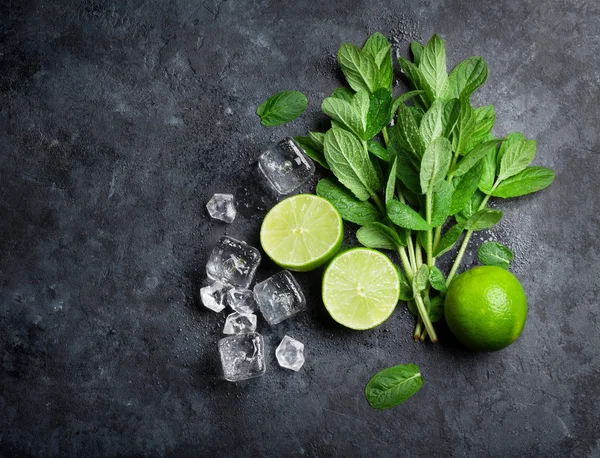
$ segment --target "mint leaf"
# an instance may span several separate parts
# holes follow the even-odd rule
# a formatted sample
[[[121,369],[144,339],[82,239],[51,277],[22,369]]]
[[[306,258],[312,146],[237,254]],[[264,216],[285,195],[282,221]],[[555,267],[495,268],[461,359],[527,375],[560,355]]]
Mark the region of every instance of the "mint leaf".
[[[483,161],[479,161],[476,165],[471,168],[467,173],[461,177],[453,179],[454,188],[454,192],[452,196],[452,201],[449,214],[454,215],[462,210],[469,202],[478,187],[483,168]]]
[[[475,120],[475,124],[471,139],[469,143],[468,149],[472,149],[479,144],[490,134],[495,122],[495,113],[493,105],[488,105],[477,108],[473,112]]]
[[[452,176],[459,177],[465,174],[474,166],[484,158],[492,150],[496,148],[498,141],[494,139],[480,144],[472,150],[465,155],[460,161],[456,169],[452,172]]]
[[[412,289],[413,287],[413,292],[418,292],[422,291],[426,288],[429,276],[429,269],[426,264],[422,264],[413,278]]]
[[[352,89],[344,87],[341,87],[334,90],[330,97],[341,99],[351,103],[354,95],[356,93]]]
[[[358,241],[363,245],[369,248],[395,250],[402,246],[406,246],[395,231],[382,223],[374,222],[361,227],[356,234]]]
[[[465,223],[457,223],[448,230],[440,240],[437,246],[434,250],[433,255],[434,257],[438,257],[452,249],[460,237],[465,227]]]
[[[406,59],[399,57],[398,61],[402,71],[409,80],[415,90],[423,91],[420,97],[428,108],[435,98],[432,88],[428,83],[419,67]]]
[[[282,91],[270,97],[257,108],[256,113],[261,119],[261,123],[265,126],[276,126],[286,123],[295,119],[305,111],[308,103],[306,96],[302,93],[298,91]]]
[[[392,116],[394,116],[400,104],[401,104],[408,100],[421,94],[424,94],[424,91],[420,90],[414,90],[405,93],[399,96],[395,99],[394,100],[392,106]]]
[[[502,217],[502,211],[486,208],[478,211],[466,220],[465,226],[467,230],[475,231],[479,231],[491,228],[492,227],[499,222]]]
[[[501,160],[507,149],[514,144],[526,139],[523,134],[518,132],[513,133],[509,134],[505,137],[504,141],[501,145],[496,158],[496,163],[497,169],[499,169]]]
[[[452,143],[453,149],[457,154],[462,155],[466,154],[469,150],[469,146],[473,132],[475,128],[475,117],[473,113],[473,110],[468,99],[462,97],[459,99],[460,107],[460,114],[457,122],[455,126],[454,133],[452,137]]]
[[[362,50],[353,44],[346,43],[341,46],[338,52],[338,61],[347,80],[351,88],[356,91],[365,90],[369,92],[374,92],[380,85],[380,78],[379,69],[372,56]]]
[[[328,200],[338,211],[344,220],[360,225],[365,225],[374,222],[378,222],[382,220],[382,216],[378,209],[371,203],[367,201],[363,202],[359,200],[345,188],[338,183],[332,178],[326,178],[319,181],[316,187],[316,194]]]
[[[426,305],[429,317],[432,323],[436,322],[440,320],[444,317],[444,302],[442,296],[437,296],[428,301]]]
[[[436,99],[432,104],[428,111],[424,115],[419,127],[420,132],[424,141],[425,145],[429,145],[435,139],[443,134],[443,120],[444,102],[438,99]]]
[[[363,137],[364,140],[368,140],[376,135],[385,127],[390,123],[391,118],[390,113],[391,113],[392,99],[390,90],[383,88],[378,89],[370,96],[366,121],[365,133]]]
[[[380,81],[380,87],[389,89],[391,86],[393,78],[393,74],[391,52],[391,47],[385,36],[378,32],[377,32],[370,36],[363,47],[363,51],[370,55],[374,60],[379,69]]]
[[[312,137],[304,136],[295,136],[294,139],[298,145],[302,148],[307,155],[323,167],[329,169],[324,157],[323,148],[323,143],[316,140]]]
[[[481,161],[482,167],[481,177],[479,183],[479,189],[483,192],[487,194],[491,193],[495,181],[496,175],[496,161],[497,147],[491,148]],[[491,135],[487,138],[491,137]]]
[[[481,244],[477,252],[477,257],[481,264],[491,266],[498,266],[507,270],[513,258],[513,254],[507,247],[495,242],[486,242]]]
[[[390,154],[377,140],[373,139],[369,139],[367,142],[367,150],[374,155],[379,158],[386,162],[390,162]]]
[[[420,215],[407,205],[397,200],[391,200],[386,207],[388,216],[393,223],[401,227],[412,230],[423,231],[429,230],[431,227]]]
[[[445,181],[441,181],[438,185],[433,195],[432,215],[431,222],[431,227],[437,227],[442,225],[450,214],[450,208],[452,201],[453,193],[453,189],[451,185]]]
[[[359,139],[353,134],[347,131],[336,128],[331,128],[325,135],[324,149],[325,159],[331,170],[341,183],[351,190],[358,199],[362,201],[367,200],[381,189],[381,183],[378,175],[370,159],[367,151]]]
[[[536,153],[536,140],[522,140],[508,147],[501,159],[500,164],[498,179],[502,181],[512,176],[517,174],[526,168],[528,164],[532,161]]]
[[[450,166],[452,159],[452,147],[449,141],[443,137],[438,137],[427,146],[422,158],[420,172],[420,183],[422,194],[430,194],[439,183],[444,180]]]
[[[551,170],[547,168],[536,166],[526,167],[526,168],[520,172],[502,182],[491,194],[493,197],[507,198],[516,197],[536,192],[545,188],[553,182],[556,174]]]
[[[461,107],[459,99],[453,98],[444,102],[444,107],[442,115],[443,134],[446,138],[450,138],[451,134],[455,128],[460,116],[460,111]]]
[[[420,180],[418,171],[404,151],[398,151],[396,156],[397,160],[396,176],[408,190],[415,194],[421,194]]]
[[[446,53],[443,40],[435,33],[424,48],[419,64],[419,68],[425,80],[431,88],[433,93],[434,98],[446,99],[449,91],[449,79],[446,66]]]
[[[370,379],[365,388],[366,399],[371,406],[376,409],[385,409],[393,407],[405,401],[414,395],[420,389],[423,384],[423,380],[419,368],[413,364],[404,364],[388,368],[381,371]]]
[[[396,266],[399,275],[400,289],[400,294],[399,299],[403,301],[408,301],[414,297],[414,294],[406,276],[403,271]]]
[[[445,294],[447,290],[445,278],[442,272],[435,266],[431,266],[429,273],[429,281],[432,287],[438,291]]]
[[[409,107],[403,104],[398,107],[398,122],[391,128],[389,133],[394,136],[400,147],[405,150],[413,153],[416,158],[421,158],[425,150],[425,146],[420,133],[418,123]]]
[[[413,41],[410,46],[411,51],[413,55],[413,59],[414,63],[418,66],[420,62],[423,51],[423,47],[419,42]]]
[[[478,190],[476,190],[469,201],[461,211],[455,215],[457,222],[465,221],[477,212],[485,197],[483,193]]]
[[[458,98],[462,95],[468,99],[475,90],[481,86],[486,81],[488,73],[487,65],[481,56],[473,56],[458,64],[452,71],[449,76],[449,93],[450,97]]]
[[[387,203],[394,199],[395,192],[396,178],[397,162],[397,158],[395,158],[391,165],[389,171],[388,176],[388,180],[386,185],[385,194],[385,203]]]
[[[343,125],[343,127],[361,138],[365,137],[367,126],[367,118],[369,110],[369,100],[370,96],[368,91],[360,90],[355,93],[348,102],[346,99],[335,97],[329,97],[324,100],[321,107],[322,111],[336,121]]]

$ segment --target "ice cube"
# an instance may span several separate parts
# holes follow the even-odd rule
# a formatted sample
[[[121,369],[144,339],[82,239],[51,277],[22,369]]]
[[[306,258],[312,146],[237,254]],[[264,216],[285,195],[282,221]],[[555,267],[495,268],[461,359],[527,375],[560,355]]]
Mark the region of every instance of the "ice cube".
[[[225,222],[230,224],[235,219],[236,211],[234,204],[234,196],[230,194],[225,194],[216,193],[212,197],[206,205],[206,206],[211,217]]]
[[[260,376],[264,374],[266,369],[264,354],[264,341],[263,336],[255,332],[250,332],[231,336],[221,339],[218,343],[224,378],[229,381],[238,381]]]
[[[257,309],[257,305],[252,290],[233,288],[228,291],[227,296],[227,304],[235,311],[241,314],[249,314],[255,312]]]
[[[257,268],[261,260],[261,255],[257,249],[243,242],[227,236],[221,238],[218,244],[213,250],[206,265],[206,269],[208,277],[213,280],[219,280],[230,285],[235,287],[248,288],[253,279]]]
[[[258,306],[267,322],[271,325],[277,324],[303,310],[307,307],[304,296],[298,284],[295,279],[289,271],[284,270],[257,284],[254,288],[254,295],[257,302]]]
[[[301,368],[305,361],[304,356],[304,344],[286,335],[276,349],[276,357],[280,366],[294,371],[298,371]]]
[[[200,289],[200,293],[202,302],[206,307],[216,312],[222,311],[225,307],[225,299],[227,292],[230,288],[229,286],[218,280],[216,280],[212,285],[207,286]]]
[[[252,314],[241,314],[237,312],[233,312],[227,316],[223,331],[224,334],[238,334],[250,332],[254,332],[256,329],[257,319],[256,315]]]
[[[280,194],[289,194],[309,179],[315,173],[315,166],[311,159],[306,156],[300,147],[296,144],[292,138],[286,138],[279,142],[273,147],[267,150],[260,156],[258,161],[259,169],[266,178],[270,185]]]

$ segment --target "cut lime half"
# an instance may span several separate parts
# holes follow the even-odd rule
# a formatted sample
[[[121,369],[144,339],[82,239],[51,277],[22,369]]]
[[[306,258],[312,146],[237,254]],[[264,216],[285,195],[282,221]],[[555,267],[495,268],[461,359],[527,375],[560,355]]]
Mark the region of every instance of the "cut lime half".
[[[341,217],[335,208],[325,199],[315,195],[299,194],[282,200],[269,211],[265,217],[261,226],[260,237],[261,244],[266,254],[277,264],[287,269],[295,271],[307,271],[315,269],[326,262],[338,252],[343,239],[343,225]]]
[[[352,329],[361,330],[370,329],[384,322],[391,314],[395,308],[399,299],[399,282],[397,270],[388,257],[377,251],[364,248],[356,248],[344,252],[333,259],[324,273],[322,291],[324,305],[334,320],[343,325]]]

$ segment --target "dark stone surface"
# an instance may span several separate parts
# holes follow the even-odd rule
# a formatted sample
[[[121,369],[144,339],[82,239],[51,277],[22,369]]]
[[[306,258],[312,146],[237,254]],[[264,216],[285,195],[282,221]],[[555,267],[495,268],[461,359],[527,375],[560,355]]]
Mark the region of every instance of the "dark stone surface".
[[[487,2],[450,0],[344,2],[188,1],[6,1],[0,8],[0,456],[600,456],[600,335],[598,331],[600,272],[598,260],[600,120],[598,97],[600,58],[600,6],[595,0]],[[401,306],[385,324],[367,333],[344,330],[329,319],[319,298],[320,272],[297,275],[309,298],[309,312],[270,329],[259,320],[268,348],[268,373],[262,378],[234,385],[220,380],[216,346],[225,317],[203,309],[197,298],[210,248],[225,233],[257,244],[261,219],[277,198],[256,181],[256,160],[261,149],[283,136],[300,134],[319,125],[319,102],[340,84],[334,53],[344,40],[361,44],[372,31],[382,31],[406,57],[409,41],[440,33],[446,41],[450,66],[475,53],[487,59],[491,76],[474,101],[497,106],[496,135],[517,130],[538,141],[537,164],[550,166],[558,173],[554,185],[537,195],[496,204],[506,212],[501,224],[483,237],[504,241],[517,255],[513,268],[530,296],[529,318],[522,336],[512,347],[487,355],[463,350],[441,329],[445,344],[424,346],[411,341],[413,320]],[[370,409],[363,396],[364,383],[379,369],[402,362],[419,363],[426,382],[421,391],[403,406],[381,412]],[[311,105],[303,118],[280,128],[263,129],[253,111],[273,91],[296,88],[306,93]],[[286,333],[306,343],[307,363],[298,374],[277,368],[273,349]],[[238,199],[238,217],[231,226],[210,220],[204,206],[214,192],[233,192]],[[276,269],[265,260],[258,276],[264,278]],[[464,267],[474,264],[472,249]]]

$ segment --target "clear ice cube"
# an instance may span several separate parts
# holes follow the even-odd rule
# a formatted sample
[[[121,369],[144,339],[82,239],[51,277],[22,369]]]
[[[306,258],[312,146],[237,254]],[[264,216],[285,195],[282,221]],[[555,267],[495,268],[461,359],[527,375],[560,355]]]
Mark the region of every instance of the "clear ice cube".
[[[206,269],[208,277],[213,280],[219,280],[230,285],[235,287],[248,288],[254,277],[257,268],[261,260],[261,255],[257,249],[243,242],[227,236],[221,238],[219,242],[212,252],[206,265]]]
[[[227,316],[223,331],[224,334],[238,334],[250,332],[254,332],[256,329],[257,319],[256,315],[252,314],[241,314],[237,312],[233,312]]]
[[[206,307],[216,312],[222,311],[225,307],[225,299],[227,292],[230,288],[229,286],[218,280],[212,284],[208,286],[204,287],[200,289],[200,294],[202,302]]]
[[[252,290],[233,288],[228,291],[226,300],[228,305],[235,311],[241,314],[247,314],[254,313],[257,309],[257,305]]]
[[[224,378],[229,381],[238,381],[260,376],[264,374],[266,369],[264,354],[264,341],[263,336],[255,332],[250,332],[226,337],[220,340],[218,344],[223,371]]]
[[[286,138],[279,142],[273,147],[265,151],[259,158],[258,163],[259,169],[266,178],[270,185],[280,194],[289,194],[307,181],[315,173],[315,166],[311,159],[305,155],[301,148],[296,144],[292,138]]]
[[[286,335],[276,349],[276,357],[280,366],[294,371],[298,371],[301,368],[305,361],[304,354],[304,344]]]
[[[225,222],[230,224],[235,219],[236,211],[234,204],[234,196],[230,194],[225,194],[215,193],[206,205],[208,211],[211,217]]]
[[[303,294],[298,284],[293,276],[289,271],[284,270],[257,284],[254,288],[254,295],[257,302],[258,306],[267,322],[271,325],[277,324],[303,310],[306,308],[306,302]]]

